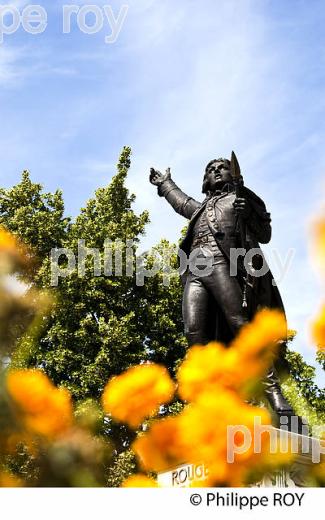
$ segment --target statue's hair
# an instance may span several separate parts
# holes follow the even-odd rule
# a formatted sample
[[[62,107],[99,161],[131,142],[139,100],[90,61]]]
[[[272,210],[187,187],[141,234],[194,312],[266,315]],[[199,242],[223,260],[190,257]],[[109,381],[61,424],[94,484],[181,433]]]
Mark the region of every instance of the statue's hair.
[[[221,162],[227,164],[230,168],[230,161],[228,159],[224,158],[217,158],[219,159],[214,159],[210,161],[207,165],[205,169],[205,171],[206,173],[210,166],[216,162]]]

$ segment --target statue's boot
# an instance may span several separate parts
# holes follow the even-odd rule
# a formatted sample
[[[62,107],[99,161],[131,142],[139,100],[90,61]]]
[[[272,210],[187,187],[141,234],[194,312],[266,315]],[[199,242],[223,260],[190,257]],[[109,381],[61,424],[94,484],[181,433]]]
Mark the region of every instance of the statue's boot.
[[[194,332],[185,332],[186,338],[188,343],[188,347],[192,347],[190,346],[201,344],[199,345],[204,345],[210,342],[211,340],[200,330],[198,330]]]
[[[296,415],[292,407],[284,396],[282,392],[278,375],[273,365],[269,371],[263,383],[264,385],[264,391],[273,411],[275,412],[278,418],[278,426],[287,429],[292,432],[307,435],[309,434],[308,427],[305,421],[301,417]]]

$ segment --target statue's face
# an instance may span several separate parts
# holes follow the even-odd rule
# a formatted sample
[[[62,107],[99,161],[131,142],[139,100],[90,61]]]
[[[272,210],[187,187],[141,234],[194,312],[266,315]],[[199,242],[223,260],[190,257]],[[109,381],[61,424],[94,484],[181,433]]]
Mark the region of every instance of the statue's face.
[[[220,189],[227,183],[232,181],[230,169],[227,163],[221,162],[216,161],[210,165],[205,175],[204,180],[204,184],[207,190],[213,192],[218,189]]]

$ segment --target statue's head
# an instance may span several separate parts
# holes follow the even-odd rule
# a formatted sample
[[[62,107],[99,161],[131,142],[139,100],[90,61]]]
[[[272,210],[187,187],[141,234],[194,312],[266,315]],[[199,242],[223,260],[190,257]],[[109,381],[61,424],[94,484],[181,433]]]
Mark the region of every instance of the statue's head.
[[[230,168],[230,160],[222,158],[218,158],[211,161],[207,164],[203,181],[202,189],[202,193],[207,194],[212,193],[217,190],[222,188],[225,184],[232,182],[232,178]]]

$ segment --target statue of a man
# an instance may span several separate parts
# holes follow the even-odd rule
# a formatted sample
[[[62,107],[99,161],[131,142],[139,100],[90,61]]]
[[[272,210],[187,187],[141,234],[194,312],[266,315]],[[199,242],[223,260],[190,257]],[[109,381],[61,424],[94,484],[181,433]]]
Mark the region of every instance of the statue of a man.
[[[257,195],[242,185],[240,196],[236,196],[234,181],[231,171],[231,162],[226,159],[220,158],[210,161],[206,167],[202,189],[206,197],[202,203],[195,200],[181,191],[172,179],[169,167],[164,175],[151,167],[150,182],[158,187],[158,194],[166,199],[176,212],[190,220],[187,232],[179,247],[188,257],[194,249],[203,258],[212,257],[212,265],[207,274],[193,273],[190,268],[182,277],[184,288],[182,309],[185,332],[189,346],[196,344],[206,344],[214,339],[228,344],[239,331],[240,327],[249,321],[257,310],[264,307],[284,309],[281,298],[269,268],[263,276],[255,277],[249,287],[245,282],[243,272],[239,266],[236,276],[230,274],[231,253],[241,246],[238,228],[238,221],[244,224],[246,245],[247,251],[254,249],[254,268],[258,270],[265,261],[262,252],[259,247],[259,243],[269,243],[271,236],[271,220],[264,203]],[[294,412],[282,393],[275,367],[270,370],[264,383],[266,395],[276,415],[292,417]],[[242,295],[247,289],[247,308]]]

